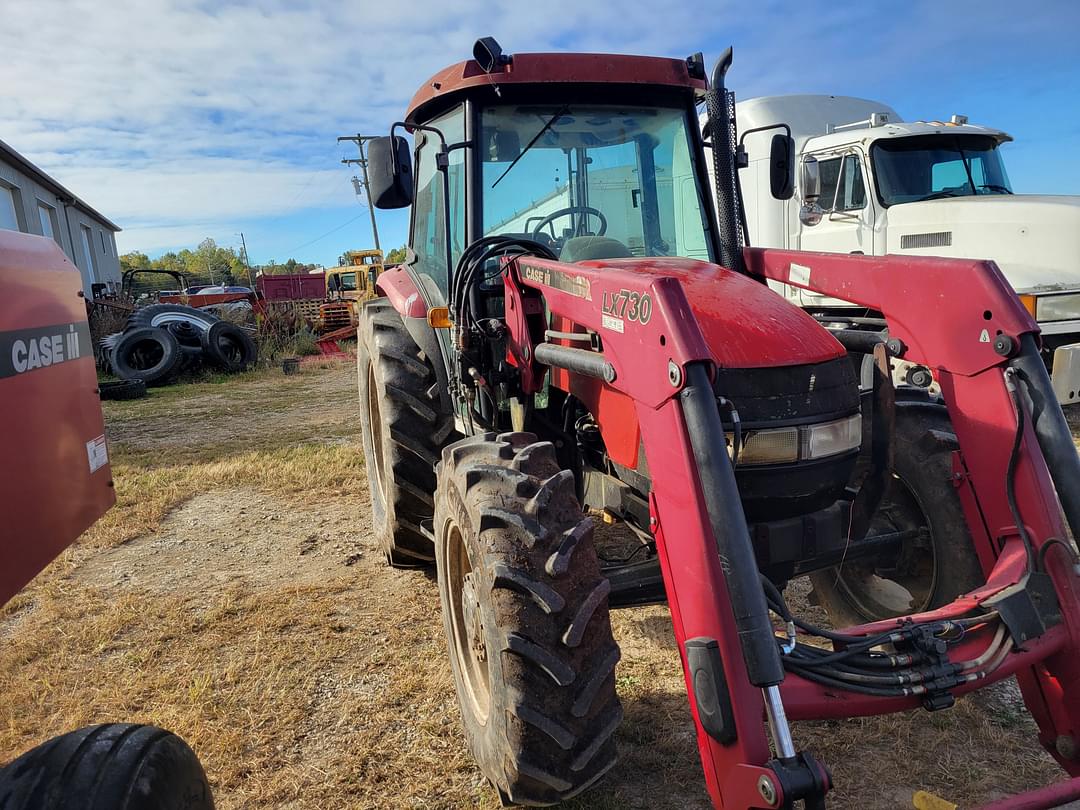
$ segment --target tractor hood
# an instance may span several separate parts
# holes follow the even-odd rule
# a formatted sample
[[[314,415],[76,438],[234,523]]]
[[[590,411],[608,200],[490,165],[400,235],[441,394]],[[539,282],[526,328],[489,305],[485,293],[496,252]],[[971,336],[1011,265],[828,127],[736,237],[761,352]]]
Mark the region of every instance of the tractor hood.
[[[804,365],[824,362],[844,355],[845,351],[837,340],[804,310],[791,304],[761,281],[704,261],[679,258],[635,258],[586,261],[582,265],[594,267],[616,267],[651,275],[673,277],[680,282],[702,334],[719,366],[729,368],[754,368]]]
[[[963,258],[988,259],[995,261],[1017,292],[1072,289],[1080,289],[1080,196],[986,195],[951,198],[894,205],[886,210],[887,236],[886,252],[901,255],[923,255]]]

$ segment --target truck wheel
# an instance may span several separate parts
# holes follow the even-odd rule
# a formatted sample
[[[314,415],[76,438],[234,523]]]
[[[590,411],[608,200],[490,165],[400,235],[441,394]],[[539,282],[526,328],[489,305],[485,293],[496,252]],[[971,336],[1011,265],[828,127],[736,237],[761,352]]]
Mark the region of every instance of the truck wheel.
[[[855,561],[810,574],[813,590],[811,598],[826,609],[834,626],[847,626],[934,609],[981,585],[985,580],[952,478],[951,453],[960,447],[945,409],[937,404],[898,401],[896,408],[894,472],[870,528],[870,533],[922,529],[921,536],[901,544],[897,550],[873,559]]]
[[[124,332],[113,348],[111,362],[115,375],[125,380],[140,380],[147,385],[163,384],[178,370],[182,359],[182,352],[176,338],[164,328],[150,327],[140,327]]]
[[[245,370],[257,362],[258,352],[256,344],[244,329],[226,321],[218,321],[201,334],[202,354],[221,370],[232,373]]]
[[[136,310],[130,315],[126,328],[131,329],[138,327],[166,327],[171,324],[184,323],[201,332],[206,331],[214,323],[220,320],[217,316],[203,309],[176,304],[153,304]]]
[[[29,751],[0,770],[0,808],[7,810],[167,810],[213,810],[214,803],[204,771],[195,754],[181,738],[158,727],[130,724],[105,724],[83,728],[54,738]]]
[[[546,806],[574,796],[597,782],[616,762],[614,732],[624,715],[615,690],[615,666],[621,654],[612,636],[608,606],[609,583],[601,574],[593,540],[593,524],[578,504],[573,473],[559,468],[552,445],[526,433],[486,434],[461,440],[443,450],[436,496],[436,561],[443,616],[459,703],[469,746],[484,775],[494,784],[506,802]]]
[[[365,304],[358,332],[357,358],[362,438],[370,491],[375,535],[389,564],[396,567],[416,567],[432,563],[435,549],[421,527],[432,520],[434,509],[435,467],[441,450],[453,431],[452,415],[443,412],[438,381],[431,361],[408,334],[401,317],[384,298]]]

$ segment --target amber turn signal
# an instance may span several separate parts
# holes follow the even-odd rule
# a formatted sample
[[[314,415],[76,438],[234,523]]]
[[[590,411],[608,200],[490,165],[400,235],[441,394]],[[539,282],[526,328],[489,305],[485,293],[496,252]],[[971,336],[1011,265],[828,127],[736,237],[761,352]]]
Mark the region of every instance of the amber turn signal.
[[[452,325],[449,315],[448,307],[433,307],[428,309],[427,314],[427,323],[433,328],[450,328]]]
[[[1031,314],[1033,318],[1036,317],[1036,309],[1037,299],[1035,295],[1027,294],[1021,294],[1017,296],[1025,309]]]

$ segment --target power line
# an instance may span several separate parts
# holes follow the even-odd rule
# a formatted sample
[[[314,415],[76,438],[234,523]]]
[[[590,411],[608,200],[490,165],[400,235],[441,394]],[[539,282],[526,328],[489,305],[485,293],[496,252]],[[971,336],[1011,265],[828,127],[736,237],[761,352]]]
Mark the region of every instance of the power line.
[[[357,215],[320,236],[294,248],[284,252],[290,254],[291,254],[303,248],[311,245],[342,229],[357,220],[362,218],[363,215]]]

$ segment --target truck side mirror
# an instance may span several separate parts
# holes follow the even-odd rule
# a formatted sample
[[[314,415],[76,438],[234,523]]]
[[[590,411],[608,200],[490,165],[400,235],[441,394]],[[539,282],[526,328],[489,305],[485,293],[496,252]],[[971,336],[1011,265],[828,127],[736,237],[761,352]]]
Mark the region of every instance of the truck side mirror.
[[[789,200],[794,194],[794,139],[789,135],[777,133],[771,138],[770,159],[770,183],[772,196],[778,200]]]
[[[813,156],[807,156],[802,160],[800,178],[801,194],[803,202],[807,204],[814,204],[820,196],[820,172],[818,162]]]
[[[393,135],[369,140],[367,152],[370,202],[378,209],[395,209],[410,206],[413,198],[413,177],[411,155],[408,142],[404,137]]]

